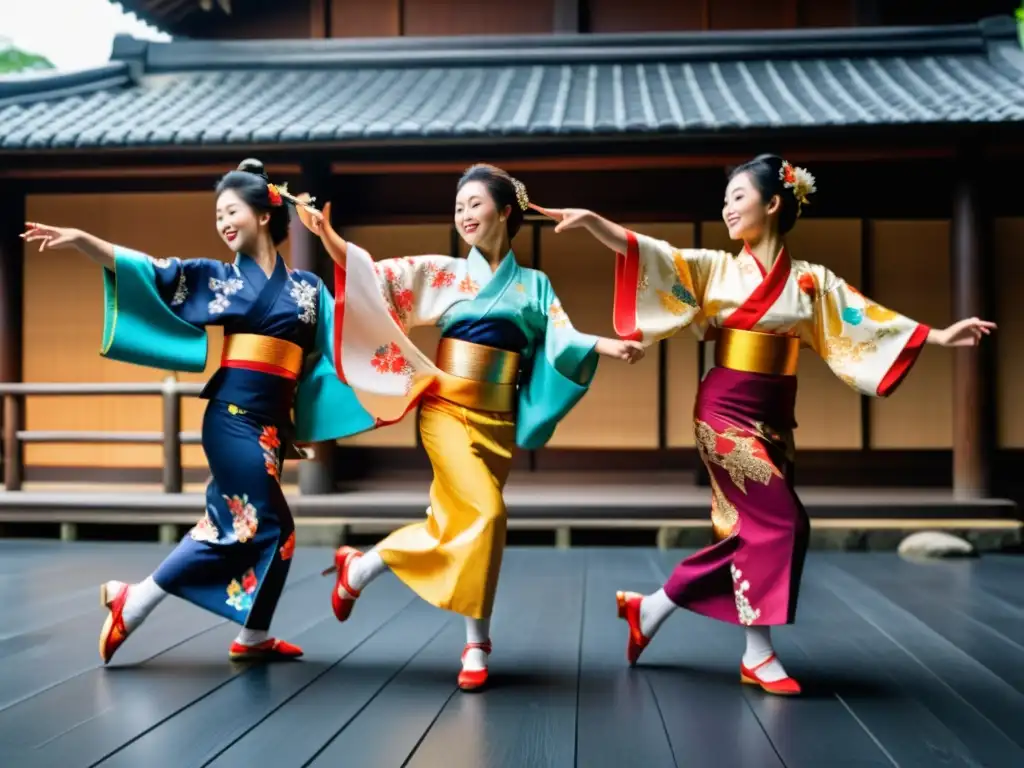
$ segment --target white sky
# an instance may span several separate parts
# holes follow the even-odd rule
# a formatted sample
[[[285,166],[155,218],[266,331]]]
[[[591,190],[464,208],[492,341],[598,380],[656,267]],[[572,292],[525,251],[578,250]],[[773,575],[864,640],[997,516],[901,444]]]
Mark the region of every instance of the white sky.
[[[99,66],[108,62],[114,37],[117,33],[126,33],[142,39],[169,40],[168,36],[141,22],[135,16],[125,13],[120,4],[104,0],[0,0],[0,49],[9,43],[25,51],[46,56],[59,70],[72,70]]]

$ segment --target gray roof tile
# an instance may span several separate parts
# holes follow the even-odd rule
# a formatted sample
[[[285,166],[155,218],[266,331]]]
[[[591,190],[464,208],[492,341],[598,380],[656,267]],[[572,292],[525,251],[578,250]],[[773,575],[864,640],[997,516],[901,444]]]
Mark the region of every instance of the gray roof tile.
[[[1007,122],[1024,120],[1024,59],[1009,17],[953,27],[630,36],[616,35],[338,41],[184,42],[153,44],[119,37],[111,64],[90,72],[0,81],[0,150],[193,146],[396,140],[412,138],[531,137],[699,132],[851,125]]]

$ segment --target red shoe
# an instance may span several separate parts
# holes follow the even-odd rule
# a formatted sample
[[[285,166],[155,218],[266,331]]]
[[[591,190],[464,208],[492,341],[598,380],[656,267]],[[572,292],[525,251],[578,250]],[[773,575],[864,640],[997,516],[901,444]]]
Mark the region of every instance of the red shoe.
[[[236,642],[233,642],[230,648],[229,655],[232,660],[272,661],[298,658],[303,655],[303,650],[299,647],[290,643],[275,638],[271,638],[253,647]]]
[[[322,575],[326,576],[333,572],[338,573],[331,599],[332,609],[338,621],[343,622],[349,618],[356,599],[360,596],[360,592],[354,589],[349,585],[348,570],[351,564],[356,558],[361,557],[363,553],[353,547],[343,546],[336,551],[334,559],[334,565],[322,571]],[[339,593],[339,587],[345,591],[351,597],[342,597]]]
[[[644,636],[641,630],[640,609],[643,596],[637,593],[617,591],[616,596],[618,611],[618,617],[625,620],[629,627],[629,632],[626,655],[630,666],[635,665],[641,654],[650,642],[650,638]]]
[[[462,669],[459,674],[458,679],[458,685],[461,690],[466,691],[474,691],[479,690],[485,686],[488,680],[488,670],[485,666],[482,670],[470,670]],[[461,657],[464,663],[466,654],[473,649],[479,649],[489,656],[492,651],[492,645],[490,640],[482,643],[466,643]]]
[[[773,653],[764,661],[752,668],[747,668],[741,661],[741,683],[760,686],[765,692],[776,695],[798,695],[802,692],[799,683],[789,676],[780,680],[770,682],[764,681],[757,675],[757,670],[768,664],[777,657]]]
[[[100,588],[100,602],[108,611],[108,615],[103,625],[99,639],[99,653],[104,664],[109,663],[115,653],[127,638],[129,633],[123,620],[123,610],[128,595],[129,585],[124,583],[116,594],[111,597],[106,582]]]

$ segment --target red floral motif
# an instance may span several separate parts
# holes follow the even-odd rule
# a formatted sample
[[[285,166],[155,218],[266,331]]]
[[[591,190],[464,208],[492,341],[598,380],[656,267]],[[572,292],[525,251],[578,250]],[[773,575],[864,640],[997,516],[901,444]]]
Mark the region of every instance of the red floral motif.
[[[280,447],[281,443],[278,434],[278,430],[276,426],[264,426],[261,434],[259,438],[259,446],[265,451],[271,451]]]
[[[269,201],[272,207],[280,207],[283,203],[282,197],[278,188],[272,184],[267,184]]]
[[[248,495],[244,494],[240,497],[236,495],[232,497],[225,495],[223,497],[232,516],[233,530],[239,543],[245,543],[254,537],[258,529],[258,521],[256,508],[248,499]]]
[[[455,276],[454,272],[447,270],[438,270],[433,274],[431,282],[431,287],[437,289],[449,287],[455,283]]]
[[[796,184],[796,176],[794,167],[790,163],[786,162],[782,164],[782,179],[785,185],[789,186]]]
[[[393,292],[394,302],[397,309],[400,313],[407,313],[412,311],[414,303],[414,292],[410,289],[403,289]]]
[[[293,556],[295,548],[295,532],[293,531],[289,536],[285,542],[280,548],[280,556],[283,561],[289,561]]]
[[[243,576],[242,583],[242,588],[247,593],[252,593],[256,588],[258,581],[253,570],[251,569]]]
[[[816,285],[812,275],[809,273],[800,274],[798,281],[799,289],[812,298],[814,298],[816,294]]]
[[[406,375],[412,372],[412,367],[404,357],[399,347],[394,341],[377,349],[373,358],[370,363],[376,371],[383,374],[391,374]]]

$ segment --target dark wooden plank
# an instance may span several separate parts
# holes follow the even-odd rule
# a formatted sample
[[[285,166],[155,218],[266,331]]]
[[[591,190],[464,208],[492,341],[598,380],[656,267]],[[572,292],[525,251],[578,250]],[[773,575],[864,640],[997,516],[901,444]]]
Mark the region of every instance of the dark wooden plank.
[[[1001,678],[1020,692],[1024,692],[1024,637],[1019,641],[990,626],[989,604],[981,604],[985,596],[963,579],[970,579],[969,572],[928,565],[917,565],[901,561],[890,562],[887,568],[876,567],[874,558],[847,558],[842,561],[833,560],[833,564],[882,594]],[[1024,618],[1010,619],[1008,631],[1020,637],[1024,629]],[[950,575],[955,576],[958,584],[951,583]],[[978,600],[971,600],[977,594]]]
[[[627,632],[625,623],[617,618],[615,596],[616,590],[650,591],[658,587],[648,551],[636,549],[621,550],[587,550],[586,584],[583,596],[583,626],[577,727],[578,731],[576,765],[593,768],[634,765],[641,766],[672,766],[676,764],[662,715],[648,681],[643,674],[628,667],[625,655]]]
[[[32,746],[53,766],[81,760],[97,761],[246,669],[246,665],[229,662],[227,650],[239,627],[222,621],[198,635],[191,629],[171,647],[167,637],[159,638],[161,645],[148,646],[137,636],[119,652],[120,666],[100,667],[95,661],[93,667],[0,713],[0,730],[17,746]],[[323,588],[309,573],[322,563],[322,559],[296,556],[296,580],[291,580],[274,623],[286,633],[300,631],[310,615],[322,618]],[[207,612],[182,604],[190,613],[206,622]]]
[[[382,579],[372,601],[362,605],[347,624],[341,626],[327,609],[330,589],[312,589],[314,608],[310,617],[321,619],[308,630],[288,637],[303,647],[305,654],[301,662],[256,666],[188,706],[126,746],[100,764],[108,768],[119,766],[164,766],[203,765],[215,758],[287,703],[303,695],[308,687],[327,674],[364,642],[373,642],[376,633],[411,603],[410,594],[394,579]],[[184,741],[181,734],[190,735]],[[315,611],[317,601],[321,610]]]
[[[418,651],[408,663],[326,747],[309,766],[328,768],[345,765],[386,766],[402,766],[431,727],[440,712],[454,695],[458,695],[457,680],[460,653],[465,641],[465,626],[462,617],[446,613],[445,629]],[[455,768],[461,764],[450,760],[444,765]],[[487,762],[481,761],[472,764],[484,768]]]
[[[1024,697],[1001,679],[908,613],[846,572],[828,563],[820,563],[815,569],[815,577],[821,585],[840,597],[853,610],[902,651],[901,658],[891,658],[879,646],[872,649],[878,663],[892,665],[901,664],[914,671],[912,679],[921,699],[936,716],[982,760],[994,765],[1004,764],[1008,756],[1015,756],[1024,764],[1020,741],[1024,739],[1019,728]]]
[[[561,552],[523,549],[508,551],[504,562],[492,629],[494,651],[490,660],[492,687],[481,695],[460,695],[453,697],[407,764],[408,768],[433,768],[440,765],[462,768],[511,768],[573,765],[576,748],[577,685],[586,552],[575,550]]]
[[[779,652],[788,659],[794,647],[803,651],[801,665],[807,695],[816,699],[831,695],[846,707],[896,765],[959,766],[970,768],[978,765],[979,756],[931,711],[916,682],[915,665],[899,648],[817,582],[814,576],[816,569],[812,558],[802,596],[803,604],[797,625],[789,631],[778,633]],[[813,609],[820,605],[831,605],[829,612],[818,620],[805,620],[803,608]],[[963,731],[968,738],[989,741],[991,728]]]
[[[742,633],[732,626],[679,610],[664,623],[642,657],[635,671],[645,679],[654,693],[679,765],[689,768],[719,768],[723,766],[743,766],[747,768],[782,768],[783,764],[746,698],[738,679],[738,655],[742,653]],[[648,555],[652,577],[661,586],[673,565],[687,553],[674,552],[666,556]],[[625,628],[619,631],[625,645]]]
[[[435,638],[448,624],[451,616],[417,599],[336,666],[318,678],[297,697],[287,702],[208,765],[218,768],[231,768],[269,764],[295,766],[305,766],[368,705],[410,660]],[[357,612],[366,608],[362,601],[370,602],[379,583],[375,583],[361,596]],[[346,760],[341,765],[357,765]]]

